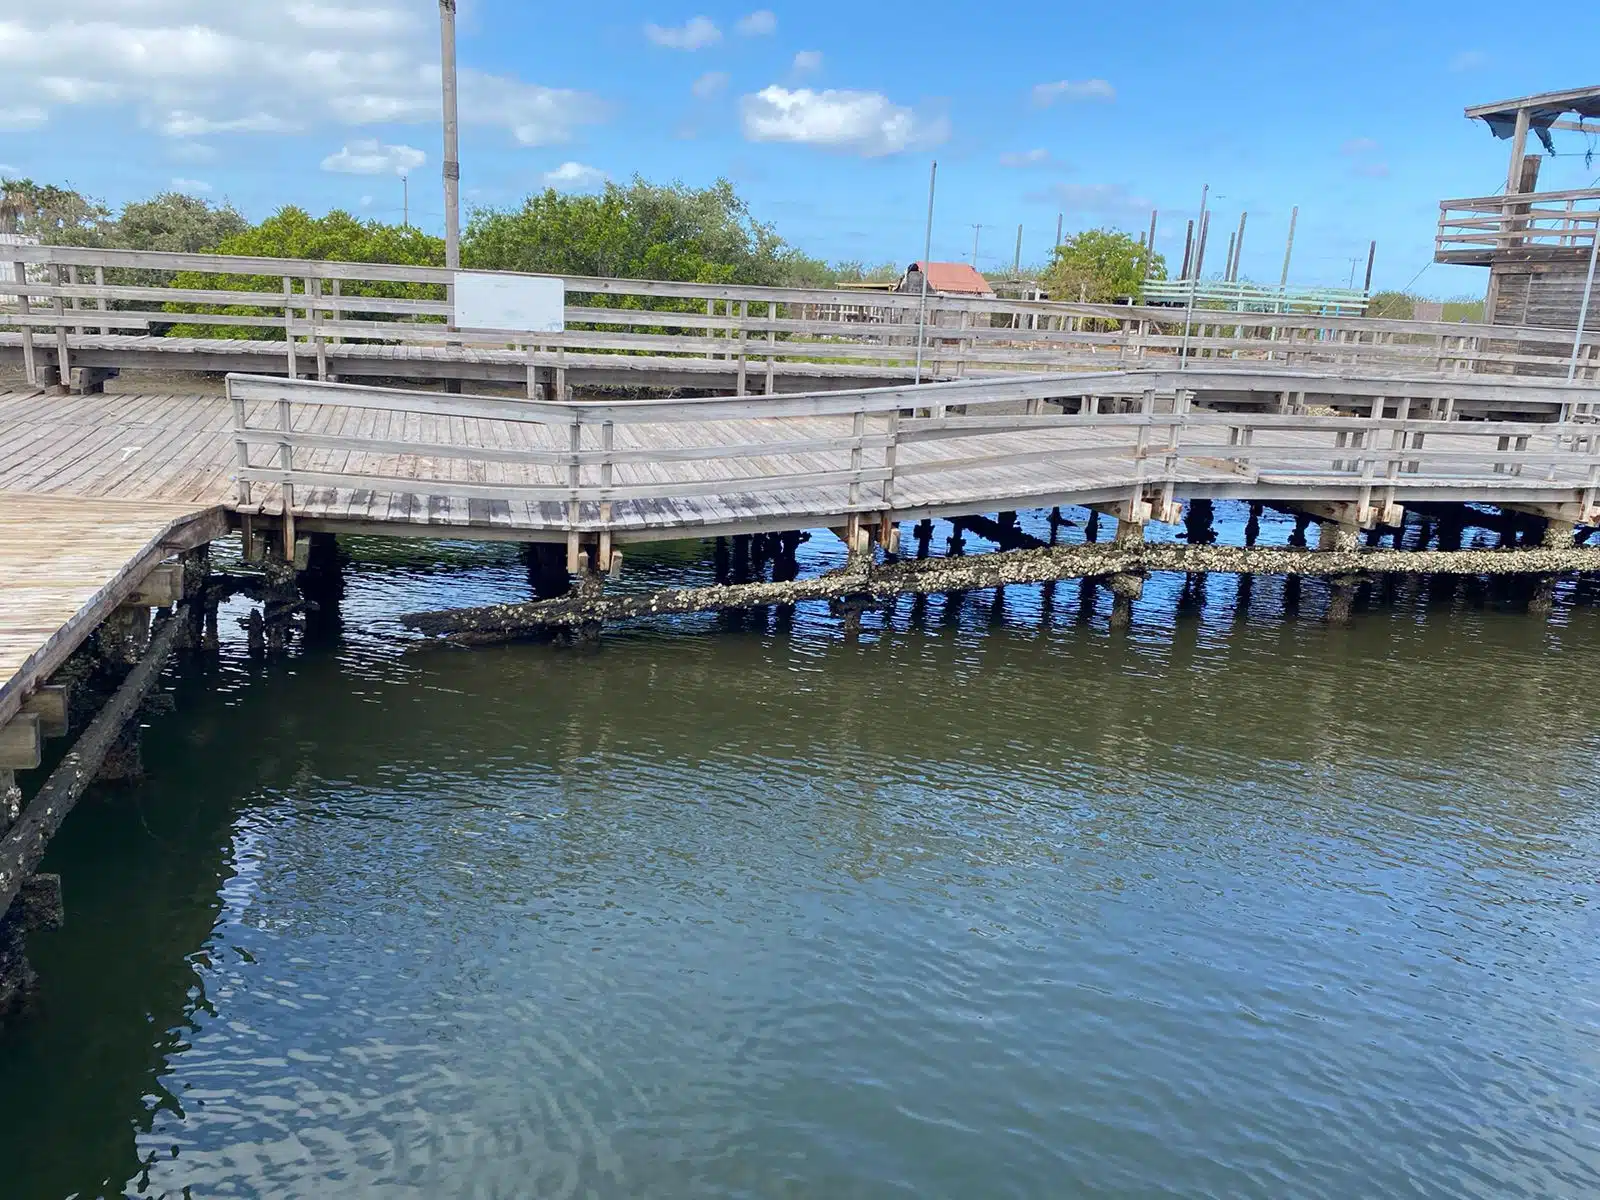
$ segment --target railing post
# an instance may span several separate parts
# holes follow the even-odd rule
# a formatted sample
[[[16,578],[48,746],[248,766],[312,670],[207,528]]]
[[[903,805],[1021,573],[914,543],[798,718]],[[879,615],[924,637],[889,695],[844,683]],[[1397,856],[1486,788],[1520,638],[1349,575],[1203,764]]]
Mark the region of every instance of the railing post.
[[[292,429],[291,403],[287,397],[280,397],[277,403],[279,442],[279,465],[283,475],[281,487],[283,512],[282,519],[283,553],[285,562],[293,564],[295,555],[295,540],[294,487],[290,480],[293,470],[293,451],[289,440]]]
[[[1164,521],[1170,518],[1175,499],[1175,489],[1178,464],[1178,453],[1181,443],[1181,429],[1192,402],[1193,392],[1181,389],[1175,392],[1172,419],[1170,424],[1163,470],[1162,493],[1162,510],[1156,517]],[[1153,410],[1153,398],[1151,404]]]
[[[569,498],[567,516],[567,567],[569,574],[578,574],[581,565],[580,558],[581,546],[579,526],[581,522],[581,483],[582,411],[574,406],[569,434]]]
[[[741,298],[739,302],[738,325],[738,339],[737,396],[744,396],[747,392],[747,367],[746,344],[747,336],[746,321],[748,314],[748,301]]]
[[[307,299],[307,311],[312,340],[314,345],[318,380],[327,380],[327,361],[324,340],[318,328],[320,319],[321,281],[320,277],[307,276],[304,281],[304,287]]]
[[[776,328],[769,328],[767,334],[767,354],[765,366],[765,394],[770,395],[775,394],[775,364]],[[776,303],[769,301],[767,305],[768,322],[775,323],[777,316]]]
[[[1147,388],[1142,394],[1140,409],[1142,419],[1136,430],[1134,453],[1134,485],[1130,501],[1130,513],[1136,513],[1142,500],[1146,477],[1146,460],[1149,452],[1150,424],[1153,419],[1155,400],[1154,388]]]
[[[64,286],[66,277],[63,267],[59,264],[55,264],[53,272],[56,294],[53,299],[54,314],[56,318],[57,382],[61,391],[70,390],[70,372],[68,328],[66,324],[65,308],[60,289]]]
[[[608,420],[601,426],[601,445],[603,456],[600,470],[601,498],[599,514],[602,527],[599,539],[599,561],[593,567],[598,572],[609,572],[611,568],[612,552],[612,504],[608,497],[613,478],[614,423]]]
[[[26,380],[32,387],[40,386],[33,337],[32,325],[24,321],[21,326],[21,342]],[[19,286],[18,297],[18,313],[25,318],[30,315],[30,302],[26,289],[27,281],[25,264],[16,261],[13,265],[14,279]]]
[[[289,276],[283,276],[285,334],[287,350],[287,373],[290,380],[298,379],[293,314],[293,279]]]
[[[866,418],[864,409],[858,409],[854,415],[852,432],[854,440],[851,451],[850,466],[852,476],[849,488],[849,515],[854,516],[858,514],[863,460],[865,425]],[[853,545],[850,550],[856,550]]]
[[[81,299],[76,293],[79,282],[78,267],[74,264],[69,264],[67,268],[68,282],[75,294],[71,298],[71,308],[75,316],[81,311]],[[74,320],[73,329],[81,335],[87,333],[86,327]]]
[[[242,510],[251,504],[251,486],[246,474],[249,469],[248,443],[243,433],[249,428],[243,398],[234,395],[232,380],[226,380],[225,389],[232,406],[234,421],[236,466],[239,473],[236,478],[236,496],[238,505]],[[247,554],[250,548],[246,545]]]
[[[887,444],[885,448],[884,463],[887,476],[882,485],[881,494],[881,502],[887,516],[894,503],[894,487],[897,458],[898,432],[901,411],[896,407],[889,412],[887,419]]]
[[[1410,434],[1404,425],[1410,418],[1411,397],[1402,397],[1397,402],[1397,418],[1403,424],[1395,430],[1391,440],[1392,457],[1386,467],[1386,478],[1390,481],[1385,491],[1385,516],[1395,505],[1397,493],[1395,482],[1400,472],[1400,459],[1397,453],[1407,448]]]
[[[1592,429],[1586,441],[1590,460],[1582,503],[1582,516],[1586,521],[1595,506],[1600,489],[1600,437]]]
[[[103,291],[105,284],[104,267],[98,266],[95,269],[95,280],[96,288]],[[108,308],[106,297],[102,294],[97,297],[97,309],[102,313],[106,312]],[[101,325],[98,329],[98,333],[103,336],[109,332],[108,326]]]

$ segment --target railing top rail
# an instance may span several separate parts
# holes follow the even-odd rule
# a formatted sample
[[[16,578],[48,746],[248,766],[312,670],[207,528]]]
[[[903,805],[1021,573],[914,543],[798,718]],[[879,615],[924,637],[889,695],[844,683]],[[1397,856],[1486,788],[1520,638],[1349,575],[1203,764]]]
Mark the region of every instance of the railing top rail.
[[[7,262],[163,270],[280,278],[447,284],[453,276],[447,268],[204,254],[190,254],[62,246],[8,245],[0,254]],[[1265,330],[1291,329],[1493,338],[1498,340],[1572,343],[1573,331],[1550,327],[1407,321],[1398,319],[1294,312],[1238,312],[1231,309],[1195,309],[1192,321]],[[753,300],[759,303],[848,305],[904,314],[916,312],[918,297],[894,293],[864,293],[848,291],[561,276],[569,293],[649,296],[698,300]],[[1170,324],[1179,317],[1171,306],[1090,304],[1065,301],[1031,301],[939,295],[936,303],[941,310]],[[0,295],[35,291],[52,285],[0,280]],[[282,292],[256,292],[265,307],[281,307],[285,302]],[[1584,344],[1600,344],[1600,331],[1585,331]],[[1019,340],[1045,332],[1018,327]],[[929,337],[953,336],[939,328],[930,328]],[[430,312],[441,302],[417,301]],[[351,296],[344,307],[356,308],[360,302]],[[1269,299],[1276,291],[1266,288],[1260,295]],[[730,313],[723,324],[739,320]],[[841,330],[855,326],[840,322]],[[155,300],[143,294],[133,298]],[[515,276],[525,273],[495,272]]]
[[[1587,200],[1600,202],[1600,189],[1590,188],[1558,191],[1518,193],[1501,193],[1489,196],[1447,199],[1439,201],[1441,210],[1485,206],[1497,210],[1505,207],[1524,204],[1572,200]]]
[[[1305,392],[1325,396],[1561,403],[1594,398],[1594,388],[1564,381],[1510,382],[1466,378],[1412,379],[1376,375],[1332,377],[1292,371],[1167,370],[1163,369],[1035,375],[753,397],[612,401],[536,401],[235,374],[227,376],[227,395],[236,400],[297,402],[478,416],[541,424],[660,423],[701,420],[752,419],[885,413],[901,409],[1081,396],[1134,396],[1145,392],[1172,393]]]

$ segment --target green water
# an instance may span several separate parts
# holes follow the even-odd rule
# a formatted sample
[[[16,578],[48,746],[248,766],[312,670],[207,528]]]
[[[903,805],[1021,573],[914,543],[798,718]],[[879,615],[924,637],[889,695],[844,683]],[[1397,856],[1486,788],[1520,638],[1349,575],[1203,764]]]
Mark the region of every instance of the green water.
[[[141,786],[91,792],[53,847],[48,865],[65,876],[68,926],[34,941],[42,990],[30,1019],[0,1036],[0,1194],[8,1200],[73,1196],[1584,1197],[1600,1192],[1600,796],[1591,710],[1600,614],[1565,588],[1550,622],[1484,603],[1469,589],[1376,596],[1349,629],[1324,625],[1317,586],[1285,617],[1282,581],[1210,579],[1203,606],[1178,605],[1178,580],[1153,580],[1127,634],[1108,629],[1109,597],[1068,584],[873,608],[854,634],[825,605],[745,623],[709,618],[611,636],[595,654],[535,644],[465,651],[416,646],[393,620],[406,610],[522,594],[526,581],[502,550],[369,554],[351,568],[343,634],[254,664],[226,619],[224,652],[169,675],[176,711],[152,719]],[[629,570],[681,579],[707,569],[682,555]]]

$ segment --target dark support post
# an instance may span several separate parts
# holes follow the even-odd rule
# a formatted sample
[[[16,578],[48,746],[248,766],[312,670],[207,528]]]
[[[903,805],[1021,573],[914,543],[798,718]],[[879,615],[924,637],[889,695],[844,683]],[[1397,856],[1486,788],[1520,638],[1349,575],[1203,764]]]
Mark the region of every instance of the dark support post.
[[[1253,548],[1259,539],[1260,531],[1260,520],[1263,510],[1263,505],[1258,502],[1252,502],[1249,506],[1249,516],[1244,531],[1244,543],[1246,548]]]
[[[1098,542],[1100,522],[1100,515],[1098,510],[1091,510],[1084,529],[1085,543],[1094,544]]]
[[[341,557],[336,535],[325,532],[313,532],[307,535],[307,552],[305,566],[296,574],[296,583],[306,609],[306,630],[308,640],[325,640],[337,637],[341,627],[340,607],[345,591]]]
[[[1184,514],[1185,536],[1189,545],[1209,545],[1215,543],[1217,537],[1214,526],[1214,505],[1210,499],[1193,499],[1186,505]]]
[[[925,559],[929,556],[934,528],[932,519],[925,519],[918,522],[914,528],[914,533],[917,547],[915,556],[919,559]]]
[[[551,599],[565,595],[570,591],[571,582],[566,565],[566,548],[563,543],[540,542],[523,544],[522,557],[528,573],[530,587],[537,599]]]

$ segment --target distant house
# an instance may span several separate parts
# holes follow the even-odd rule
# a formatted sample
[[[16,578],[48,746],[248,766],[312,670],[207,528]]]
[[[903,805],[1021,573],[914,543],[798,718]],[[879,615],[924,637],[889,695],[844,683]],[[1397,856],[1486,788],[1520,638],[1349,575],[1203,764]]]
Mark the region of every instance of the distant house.
[[[919,295],[922,291],[924,270],[927,278],[927,288],[930,295],[940,294],[985,297],[994,297],[995,293],[984,276],[973,267],[964,263],[934,262],[914,262],[907,269],[896,289],[901,293]]]

